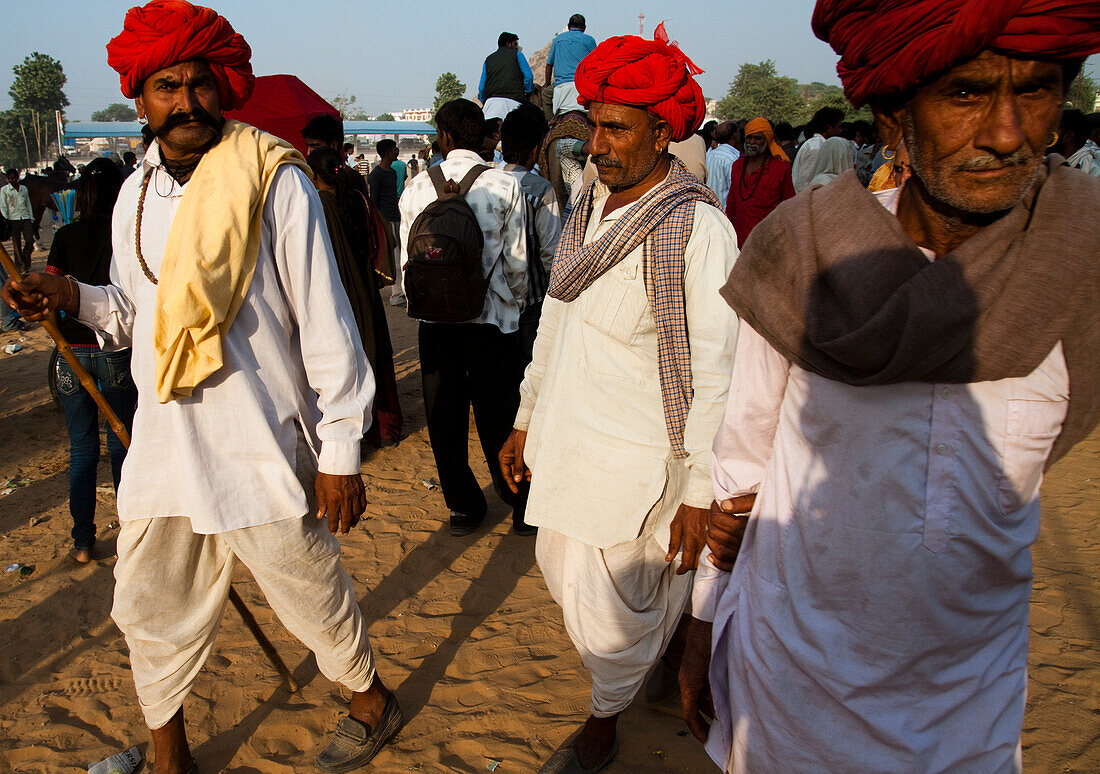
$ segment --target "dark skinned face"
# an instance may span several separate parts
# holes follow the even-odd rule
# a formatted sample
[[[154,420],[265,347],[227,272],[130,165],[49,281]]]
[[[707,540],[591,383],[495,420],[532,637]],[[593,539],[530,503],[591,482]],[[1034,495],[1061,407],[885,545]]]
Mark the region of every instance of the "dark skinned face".
[[[904,137],[913,172],[933,199],[963,213],[992,214],[1010,209],[1023,197],[1036,178],[1046,150],[1058,125],[1064,94],[1063,69],[1058,63],[1014,59],[985,51],[921,89],[908,103],[892,112],[878,114],[887,130]]]
[[[200,154],[220,135],[222,120],[218,90],[214,77],[206,62],[196,60],[180,63],[154,73],[143,83],[142,94],[134,100],[139,116],[147,119],[150,127],[162,145],[166,158],[175,159]]]
[[[613,192],[624,191],[638,185],[651,174],[667,150],[672,132],[667,123],[655,118],[642,108],[595,102],[589,107],[589,117],[593,125],[589,146],[600,180]]]

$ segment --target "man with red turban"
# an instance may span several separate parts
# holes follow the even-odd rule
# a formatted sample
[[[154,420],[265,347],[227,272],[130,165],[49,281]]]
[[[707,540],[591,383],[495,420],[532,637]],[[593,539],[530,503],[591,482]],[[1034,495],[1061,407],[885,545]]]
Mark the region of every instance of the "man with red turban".
[[[693,604],[693,621],[681,674],[685,718],[699,739],[708,738],[699,711],[709,681],[715,713],[706,749],[725,772],[1019,772],[1026,694],[1031,545],[1040,530],[1039,490],[1044,471],[1090,433],[1100,420],[1100,327],[1094,323],[1099,294],[1100,182],[1045,152],[1054,139],[1066,93],[1085,56],[1100,50],[1100,4],[1065,0],[818,0],[813,29],[841,55],[838,70],[852,104],[869,103],[889,145],[906,145],[912,173],[900,188],[870,194],[851,170],[780,205],[749,237],[722,293],[742,320],[725,416],[713,444],[714,502]]]
[[[551,594],[562,607],[566,628],[592,676],[591,714],[580,733],[546,762],[542,773],[597,771],[610,763],[618,748],[616,722],[673,636],[687,601],[710,499],[709,447],[725,396],[737,320],[716,292],[737,254],[735,237],[712,192],[667,151],[671,140],[689,137],[704,116],[703,98],[692,74],[700,72],[660,30],[654,42],[627,35],[603,41],[575,70],[575,83],[593,124],[589,146],[599,177],[583,189],[560,238],[530,367],[526,371],[515,429],[499,455],[506,479],[514,486],[531,472],[526,522],[539,527],[535,553]]]
[[[37,320],[59,308],[96,330],[105,348],[133,346],[133,375],[140,397],[118,496],[120,523],[112,616],[127,640],[138,699],[153,736],[156,774],[197,771],[185,734],[183,703],[211,650],[237,563],[247,566],[284,624],[315,653],[320,672],[352,691],[350,712],[316,762],[321,771],[348,771],[367,762],[402,724],[396,700],[377,678],[366,628],[351,579],[340,564],[337,532],[347,533],[366,508],[358,447],[370,415],[375,383],[329,245],[322,206],[301,156],[284,141],[221,115],[248,98],[253,82],[247,44],[217,12],[178,0],[156,0],[127,13],[122,33],[108,44],[108,59],[153,135],[139,173],[127,178],[114,209],[111,285],[96,288],[65,277],[35,274],[3,288],[3,298]]]
[[[739,248],[743,246],[751,231],[781,203],[795,195],[792,179],[791,165],[786,154],[775,140],[771,124],[762,116],[747,123],[744,129],[743,154],[732,164],[725,210],[737,234]]]

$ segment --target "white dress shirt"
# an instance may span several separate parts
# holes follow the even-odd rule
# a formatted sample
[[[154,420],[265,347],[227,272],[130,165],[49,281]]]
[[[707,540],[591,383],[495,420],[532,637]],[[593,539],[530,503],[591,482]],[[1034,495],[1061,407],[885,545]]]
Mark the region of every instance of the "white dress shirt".
[[[725,207],[731,183],[731,172],[733,163],[740,157],[740,152],[730,144],[722,143],[716,148],[707,151],[706,159],[707,173],[707,184],[715,193],[719,200],[721,207]]]
[[[813,137],[807,139],[798,150],[792,165],[792,179],[795,191],[799,193],[810,185],[814,172],[818,152],[825,141],[825,136],[816,133]]]
[[[724,404],[737,325],[736,316],[718,293],[738,254],[733,228],[722,212],[706,204],[696,204],[692,232],[685,251],[684,291],[690,341],[693,397],[683,437],[689,457],[674,459],[665,422],[657,361],[657,330],[645,288],[642,263],[644,247],[637,248],[592,283],[572,303],[546,296],[531,363],[525,373],[515,428],[528,431],[524,457],[533,474],[525,520],[602,549],[639,537],[649,514],[666,519],[665,530],[680,503],[706,508],[711,501],[710,444]],[[614,225],[628,208],[602,213],[609,191],[599,183],[584,243],[593,242]]]
[[[1044,465],[1066,415],[1070,385],[1060,343],[1029,376],[969,384],[907,383],[857,388],[804,371],[779,354],[747,325],[739,334],[726,412],[714,442],[714,493],[717,500],[754,492],[759,493],[732,576],[701,560],[694,587],[693,616],[715,622],[711,682],[716,714],[706,749],[726,772],[819,771],[1018,772],[1019,740],[1025,704],[1028,606],[1031,576],[1030,547],[1040,528],[1038,496]],[[897,201],[895,191],[881,198],[886,205]]]
[[[493,324],[505,334],[518,331],[519,317],[526,299],[527,283],[525,202],[519,184],[513,176],[501,170],[490,169],[480,175],[465,198],[476,215],[484,236],[483,255],[483,268],[490,281],[482,314],[470,322]],[[416,218],[438,196],[429,175],[421,175],[407,183],[399,203],[400,215],[400,246],[407,263],[409,233]],[[474,165],[488,165],[478,154],[467,150],[456,149],[449,152],[440,166],[446,178],[458,183]],[[404,272],[402,272],[402,290],[404,294]]]
[[[196,533],[212,534],[305,515],[312,500],[313,471],[347,475],[359,473],[359,442],[369,420],[375,385],[332,255],[321,203],[313,186],[298,168],[287,165],[277,170],[264,204],[257,266],[241,307],[223,342],[224,365],[186,397],[160,404],[155,392],[154,309],[157,289],[140,269],[135,250],[136,207],[143,174],[153,169],[142,216],[141,251],[152,274],[159,275],[163,250],[184,190],[159,165],[159,149],[152,144],[138,173],[125,180],[114,210],[111,286],[81,286],[80,320],[98,331],[105,346],[133,347],[132,373],[139,395],[130,448],[124,466],[117,504],[121,520],[186,515]]]
[[[33,212],[29,194],[29,190],[25,184],[19,186],[18,191],[9,184],[5,184],[0,190],[0,215],[9,221],[20,220],[33,220]]]

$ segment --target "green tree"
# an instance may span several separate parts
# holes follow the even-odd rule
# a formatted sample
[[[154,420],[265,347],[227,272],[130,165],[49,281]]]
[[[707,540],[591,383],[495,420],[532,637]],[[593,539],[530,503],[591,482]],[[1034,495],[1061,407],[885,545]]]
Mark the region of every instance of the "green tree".
[[[380,121],[394,121],[396,120],[393,114],[389,113],[383,113],[375,117],[375,120]]]
[[[66,80],[60,61],[35,51],[20,64],[13,67],[15,78],[8,92],[14,105],[0,123],[0,157],[29,166],[51,153],[50,144],[55,143],[53,151],[57,150],[57,137],[54,112],[63,110],[69,103],[62,90]]]
[[[855,121],[860,120],[873,121],[873,117],[869,107],[865,106],[857,110],[845,98],[842,88],[836,85],[828,85],[817,83],[800,84],[808,98],[807,115],[810,116],[818,110],[825,107],[832,107],[837,108],[844,112],[846,121]]]
[[[1067,102],[1077,109],[1087,114],[1095,111],[1096,107],[1098,84],[1090,75],[1083,70],[1071,84],[1067,94]]]
[[[466,90],[466,85],[458,80],[457,76],[450,72],[444,72],[439,77],[436,82],[435,88],[436,94],[433,106],[433,114],[444,104],[449,101],[463,97]]]
[[[757,64],[747,63],[742,65],[735,79],[731,84],[728,95],[718,102],[716,110],[719,117],[726,119],[751,119],[758,116],[763,116],[774,122],[786,121],[796,124],[803,122],[807,114],[807,105],[795,79],[778,75],[774,61],[768,60]]]
[[[129,105],[121,103],[112,103],[107,108],[94,112],[91,117],[91,121],[96,122],[121,122],[134,121],[138,119],[138,115],[135,109]]]
[[[368,116],[358,104],[355,96],[345,93],[335,97],[331,100],[331,104],[339,111],[343,120],[359,121],[368,120]]]

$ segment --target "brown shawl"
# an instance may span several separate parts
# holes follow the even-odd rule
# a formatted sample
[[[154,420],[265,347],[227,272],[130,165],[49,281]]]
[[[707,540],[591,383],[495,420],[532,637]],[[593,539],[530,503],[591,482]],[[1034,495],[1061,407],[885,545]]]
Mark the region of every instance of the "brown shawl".
[[[722,293],[732,308],[790,362],[826,378],[858,386],[914,381],[964,383],[1026,376],[1042,362],[1058,341],[1062,341],[1071,387],[1068,415],[1048,461],[1049,466],[1090,433],[1100,420],[1100,327],[1094,323],[1099,294],[1100,181],[1061,165],[1062,159],[1054,156],[1029,194],[1011,211],[948,254],[930,263],[896,218],[862,187],[853,171],[782,204],[751,233]]]

